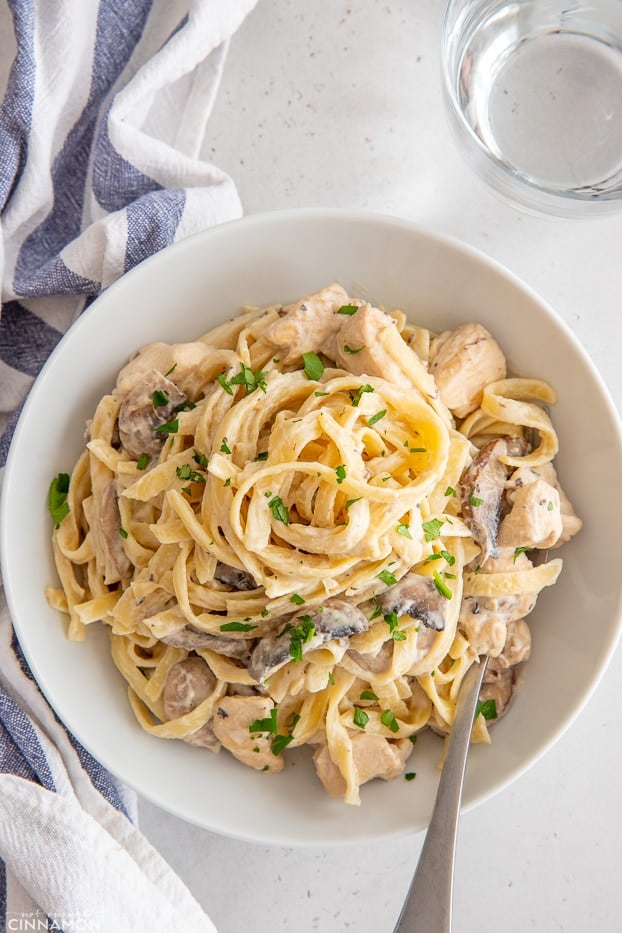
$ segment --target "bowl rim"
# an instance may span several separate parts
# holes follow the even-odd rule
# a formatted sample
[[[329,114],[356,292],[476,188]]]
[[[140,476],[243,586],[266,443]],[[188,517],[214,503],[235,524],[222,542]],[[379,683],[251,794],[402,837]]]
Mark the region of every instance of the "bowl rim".
[[[282,225],[293,221],[304,224],[308,221],[325,223],[346,222],[366,223],[383,228],[387,225],[462,254],[477,265],[484,265],[509,282],[532,302],[563,331],[584,363],[600,394],[600,399],[617,427],[617,445],[622,452],[622,425],[606,384],[580,342],[568,326],[534,290],[503,265],[480,250],[454,237],[430,229],[409,220],[373,211],[332,208],[300,208],[254,214],[196,233],[149,257],[119,279],[103,292],[101,296],[115,296],[117,290],[124,288],[127,281],[144,275],[163,255],[176,256],[185,251],[193,252],[199,243],[220,236],[224,227],[234,231],[240,226],[261,228],[271,224]],[[31,388],[18,421],[7,459],[0,505],[0,558],[8,607],[20,645],[40,689],[52,708],[56,706],[39,676],[38,663],[20,637],[19,596],[13,589],[10,554],[10,533],[7,502],[19,469],[20,440],[48,371],[63,352],[64,336],[46,362]],[[470,810],[512,783],[533,765],[559,740],[583,709],[597,687],[618,645],[622,631],[622,588],[618,594],[618,620],[616,634],[610,641],[591,680],[578,694],[572,708],[550,736],[526,761],[512,769],[505,780],[496,782],[493,787],[474,793],[464,802],[463,810]],[[378,834],[359,837],[347,835],[343,838],[299,840],[275,831],[271,838],[251,836],[217,827],[192,819],[187,813],[169,806],[143,786],[138,787],[108,762],[102,761],[103,765],[122,782],[134,787],[141,795],[178,816],[212,831],[244,840],[270,844],[301,845],[306,847],[349,844],[358,841],[380,838]],[[80,315],[67,331],[75,341],[89,320],[96,301]],[[76,734],[76,738],[99,761],[100,757],[92,751],[90,737]],[[406,825],[401,832],[387,832],[382,838],[414,832],[413,827]]]

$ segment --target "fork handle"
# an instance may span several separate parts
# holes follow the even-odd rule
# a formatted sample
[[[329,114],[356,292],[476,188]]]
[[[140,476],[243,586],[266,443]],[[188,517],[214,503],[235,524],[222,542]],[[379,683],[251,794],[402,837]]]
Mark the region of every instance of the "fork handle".
[[[460,688],[454,720],[448,741],[447,753],[440,779],[432,815],[416,870],[393,933],[451,933],[454,864],[458,822],[466,763],[476,706],[488,659],[484,658],[480,663],[471,666]]]

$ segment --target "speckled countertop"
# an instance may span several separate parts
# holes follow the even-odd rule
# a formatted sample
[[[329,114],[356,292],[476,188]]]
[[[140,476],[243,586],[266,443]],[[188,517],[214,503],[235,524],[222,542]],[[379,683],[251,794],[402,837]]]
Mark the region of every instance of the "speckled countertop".
[[[205,153],[236,179],[246,213],[306,206],[368,208],[405,217],[466,241],[504,264],[542,295],[565,320],[591,355],[619,408],[622,400],[620,296],[622,292],[622,215],[589,221],[564,221],[527,215],[501,202],[475,178],[461,160],[447,126],[440,93],[439,36],[444,2],[433,0],[343,2],[339,0],[262,0],[233,40],[221,90],[206,134]],[[454,909],[456,933],[558,933],[619,932],[619,877],[622,864],[622,813],[618,789],[622,760],[622,653],[620,647],[600,686],[574,725],[548,754],[510,788],[463,816],[460,827]],[[388,933],[392,931],[424,837],[325,850],[284,849],[245,844],[195,828],[141,800],[141,828],[184,879],[222,933],[294,931],[298,933]]]

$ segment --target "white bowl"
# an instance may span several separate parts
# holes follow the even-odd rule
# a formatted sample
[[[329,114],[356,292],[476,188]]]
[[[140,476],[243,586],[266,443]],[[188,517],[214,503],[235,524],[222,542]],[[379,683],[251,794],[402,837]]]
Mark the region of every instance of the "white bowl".
[[[202,749],[151,737],[138,726],[128,704],[125,684],[112,664],[103,627],[91,626],[85,643],[71,643],[64,637],[64,620],[45,603],[44,586],[55,582],[46,499],[50,478],[71,468],[81,448],[84,423],[133,350],[146,342],[191,340],[249,303],[257,305],[291,301],[336,280],[352,293],[387,307],[403,307],[412,319],[439,330],[470,320],[481,321],[501,343],[513,372],[549,379],[560,395],[552,416],[561,441],[558,465],[562,484],[585,523],[582,532],[563,549],[564,567],[559,583],[542,593],[532,617],[533,648],[524,687],[507,717],[494,726],[492,745],[472,748],[464,791],[464,807],[472,807],[510,783],[551,747],[578,714],[600,679],[618,640],[622,616],[618,529],[622,526],[622,499],[615,493],[622,475],[622,442],[618,418],[593,364],[565,326],[539,298],[504,269],[466,246],[429,233],[405,221],[364,213],[314,210],[258,215],[213,229],[161,252],[124,277],[90,307],[61,341],[32,389],[15,434],[4,479],[1,537],[5,590],[19,640],[38,683],[63,722],[103,765],[154,803],[211,831],[258,842],[294,845],[349,843],[419,831],[427,826],[437,786],[440,740],[429,734],[418,741],[407,768],[418,773],[415,781],[372,782],[362,788],[362,806],[355,809],[326,796],[305,750],[290,753],[283,773],[263,775],[245,767],[226,753],[215,756]]]

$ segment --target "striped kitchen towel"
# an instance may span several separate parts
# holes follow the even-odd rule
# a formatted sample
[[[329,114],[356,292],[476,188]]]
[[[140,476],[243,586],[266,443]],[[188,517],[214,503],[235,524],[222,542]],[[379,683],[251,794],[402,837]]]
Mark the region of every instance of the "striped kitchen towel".
[[[51,350],[86,305],[115,279],[152,253],[192,233],[242,214],[235,185],[227,174],[201,157],[207,122],[214,103],[230,38],[258,0],[0,0],[0,89],[6,87],[0,111],[0,276],[2,287],[0,326],[0,468],[4,461],[23,400]],[[117,782],[68,734],[40,693],[22,656],[0,591],[0,930],[39,929],[141,931],[214,931],[214,926],[183,885],[135,826],[135,796]]]

